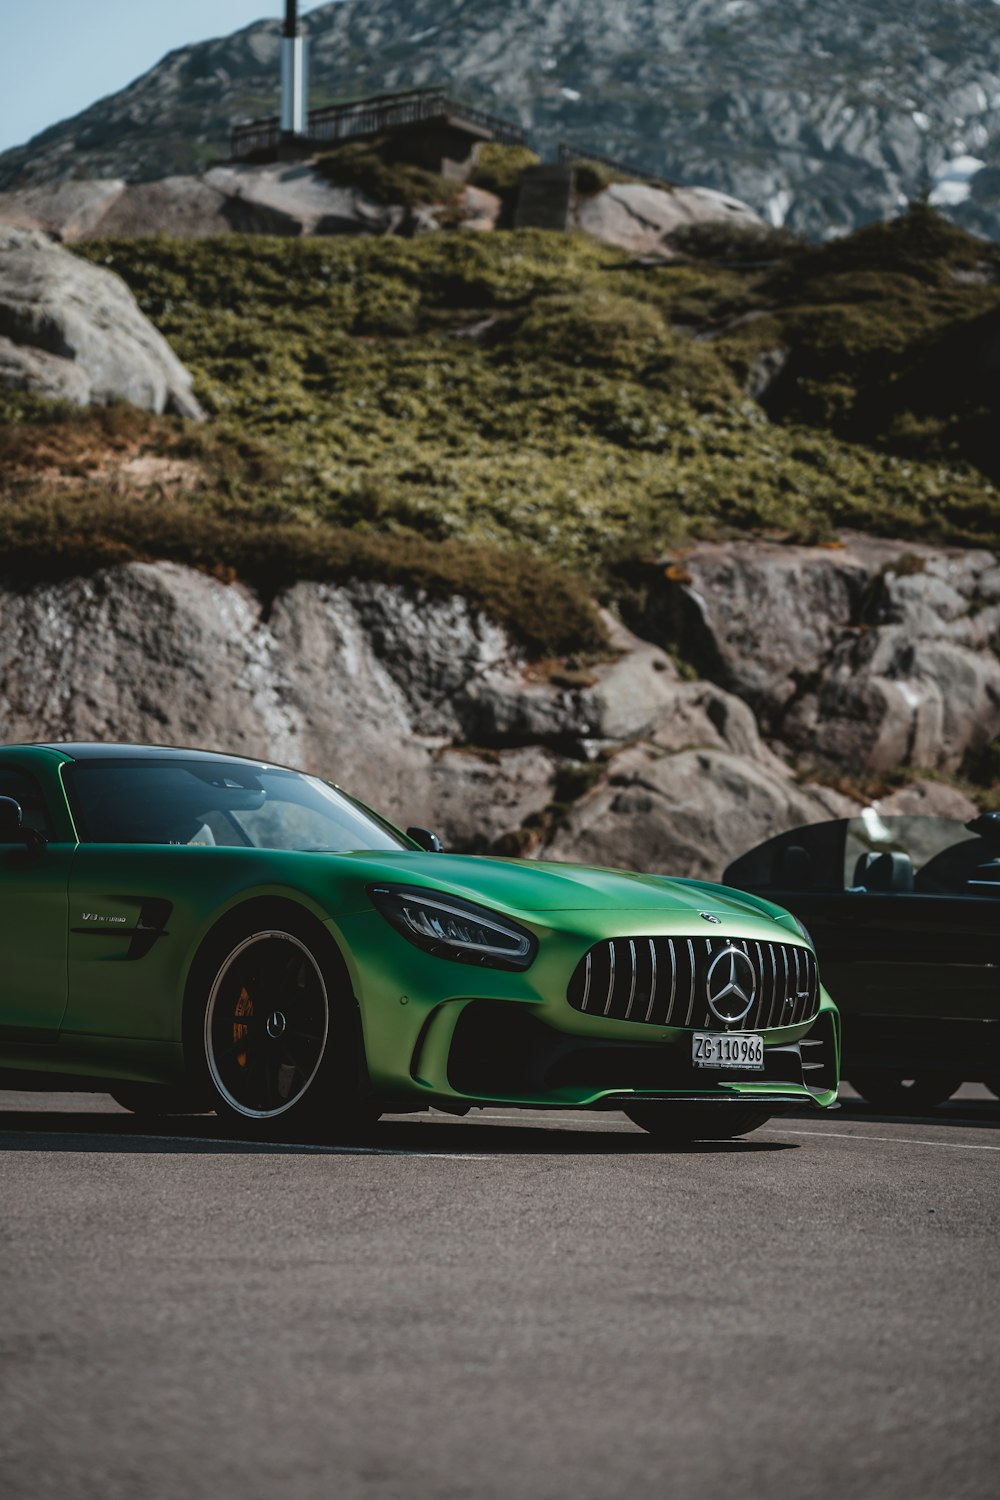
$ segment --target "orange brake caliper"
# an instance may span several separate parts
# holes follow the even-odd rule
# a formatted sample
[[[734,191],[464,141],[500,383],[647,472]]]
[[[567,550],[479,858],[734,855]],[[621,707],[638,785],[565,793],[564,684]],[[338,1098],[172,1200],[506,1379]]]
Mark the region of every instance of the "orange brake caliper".
[[[233,1027],[233,1039],[235,1045],[245,1041],[249,1035],[249,1027],[240,1020],[244,1017],[249,1018],[253,1016],[253,1002],[245,986],[243,986],[235,1006],[235,1017]],[[239,1067],[243,1068],[247,1067],[247,1055],[245,1051],[237,1052],[236,1060]]]

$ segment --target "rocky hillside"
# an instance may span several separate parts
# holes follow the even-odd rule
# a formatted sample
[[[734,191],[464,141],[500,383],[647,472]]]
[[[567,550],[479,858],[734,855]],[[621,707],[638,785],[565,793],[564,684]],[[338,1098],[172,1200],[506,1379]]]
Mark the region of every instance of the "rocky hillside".
[[[218,421],[268,446],[277,477],[264,496],[233,479],[231,488],[257,510],[380,532],[528,548],[597,578],[616,596],[629,587],[633,561],[695,539],[742,532],[831,540],[842,526],[894,536],[991,545],[1000,529],[1000,463],[994,438],[1000,379],[995,350],[1000,309],[1000,264],[996,253],[923,210],[828,246],[760,264],[758,239],[709,241],[694,258],[648,266],[581,239],[539,232],[391,240],[104,241],[83,246],[87,258],[118,273],[194,375],[199,399]]]
[[[733,854],[786,826],[854,812],[874,799],[881,811],[926,811],[968,817],[985,794],[921,776],[922,768],[956,767],[1000,731],[1000,665],[983,644],[1000,629],[1000,566],[991,555],[909,554],[856,542],[842,556],[811,550],[712,549],[690,560],[706,638],[752,676],[754,641],[744,633],[736,650],[730,603],[763,588],[775,603],[757,631],[790,674],[808,675],[820,707],[813,711],[811,747],[832,746],[858,773],[847,792],[794,769],[762,740],[752,709],[717,682],[681,677],[668,654],[609,623],[612,656],[586,672],[534,668],[508,631],[459,596],[437,599],[417,590],[376,583],[299,583],[281,590],[265,605],[256,591],[172,564],[130,564],[27,589],[0,586],[0,709],[7,738],[118,739],[199,745],[286,761],[335,778],[400,821],[431,823],[453,849],[539,855],[709,877],[718,876]],[[842,667],[857,641],[851,590],[871,594],[871,640],[852,664],[850,705],[844,702]],[[823,610],[823,642],[813,629],[816,608]],[[872,774],[889,758],[896,777]],[[767,572],[780,574],[781,596]]]
[[[339,777],[402,818],[437,822],[452,844],[714,873],[741,841],[869,800],[959,811],[1000,797],[1000,507],[996,442],[1000,284],[995,251],[922,208],[819,249],[701,225],[682,258],[652,263],[577,237],[530,232],[388,238],[91,241],[79,254],[18,230],[0,284],[0,331],[9,351],[58,373],[73,404],[0,386],[0,695],[6,737],[118,736],[207,743],[300,762]],[[153,391],[144,374],[150,349],[166,354],[174,385]]]
[[[766,216],[817,237],[891,214],[927,186],[956,219],[980,233],[1000,238],[1000,10],[993,0],[565,0],[511,0],[501,8],[486,0],[348,0],[313,10],[305,21],[312,41],[312,101],[443,82],[473,103],[521,121],[543,152],[565,139],[638,163],[681,182],[706,184],[745,200]],[[193,171],[226,152],[229,128],[239,120],[275,112],[280,23],[265,20],[226,38],[174,51],[127,88],[0,157],[0,188],[78,175],[146,179]]]
[[[486,154],[475,168],[472,181],[461,185],[432,173],[388,162],[373,148],[347,148],[310,161],[213,167],[196,176],[173,176],[153,182],[127,183],[122,179],[71,179],[0,193],[0,228],[40,230],[66,244],[111,237],[157,237],[199,238],[235,233],[289,236],[398,235],[408,237],[452,228],[484,233],[509,224],[517,194],[518,158],[528,155],[520,148],[495,148],[514,168],[503,196],[475,179],[496,182]],[[671,240],[679,229],[706,224],[761,230],[762,221],[739,201],[705,188],[611,181],[605,186],[575,193],[569,204],[568,225],[602,242],[643,255],[672,256]],[[583,169],[596,176],[594,164]]]

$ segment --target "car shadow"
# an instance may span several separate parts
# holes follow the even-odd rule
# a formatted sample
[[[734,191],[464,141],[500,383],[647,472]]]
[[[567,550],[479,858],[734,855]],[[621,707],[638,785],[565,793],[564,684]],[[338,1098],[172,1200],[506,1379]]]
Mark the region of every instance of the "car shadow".
[[[538,1126],[492,1121],[386,1118],[357,1140],[333,1143],[292,1137],[275,1140],[246,1139],[233,1131],[228,1124],[211,1115],[175,1117],[149,1123],[121,1113],[22,1110],[0,1111],[0,1151],[120,1154],[206,1154],[367,1155],[482,1159],[489,1157],[528,1155],[602,1156],[756,1154],[801,1149],[796,1144],[751,1138],[665,1147],[637,1129],[624,1128],[611,1116],[605,1132],[594,1123]]]
[[[1000,1100],[976,1099],[949,1101],[929,1111],[901,1113],[891,1113],[880,1110],[857,1097],[841,1097],[836,1118],[857,1123],[900,1124],[959,1127],[965,1129],[1000,1130]],[[815,1110],[795,1110],[789,1112],[788,1118],[816,1119]]]

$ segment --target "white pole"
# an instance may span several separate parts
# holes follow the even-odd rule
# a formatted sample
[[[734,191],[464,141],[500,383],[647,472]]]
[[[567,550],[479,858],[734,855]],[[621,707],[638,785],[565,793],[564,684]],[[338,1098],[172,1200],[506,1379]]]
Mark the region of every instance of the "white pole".
[[[281,132],[305,136],[307,127],[306,88],[307,43],[303,36],[282,37],[281,72]]]

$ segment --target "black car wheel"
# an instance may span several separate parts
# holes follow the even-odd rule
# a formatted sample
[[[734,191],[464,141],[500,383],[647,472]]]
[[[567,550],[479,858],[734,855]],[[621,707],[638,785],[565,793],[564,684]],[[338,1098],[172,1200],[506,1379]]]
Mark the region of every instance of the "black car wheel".
[[[964,1081],[959,1075],[937,1071],[922,1072],[909,1077],[886,1070],[860,1070],[851,1071],[848,1080],[863,1098],[877,1108],[892,1112],[920,1112],[933,1108],[949,1099]]]
[[[204,957],[199,967],[200,1006],[192,1008],[195,1019],[200,1015],[200,1054],[215,1111],[251,1134],[272,1137],[303,1132],[326,1139],[356,1133],[377,1120],[377,1111],[365,1103],[357,1010],[343,969],[324,934],[307,919],[286,918],[229,930]]]
[[[112,1099],[122,1107],[139,1117],[152,1118],[202,1112],[210,1106],[181,1090],[162,1085],[138,1083],[124,1081],[108,1091]]]
[[[720,1141],[733,1139],[753,1131],[766,1123],[771,1116],[767,1110],[752,1106],[701,1104],[681,1105],[640,1102],[623,1110],[627,1117],[665,1145],[680,1145],[694,1141]]]

